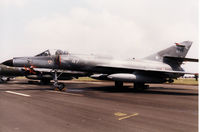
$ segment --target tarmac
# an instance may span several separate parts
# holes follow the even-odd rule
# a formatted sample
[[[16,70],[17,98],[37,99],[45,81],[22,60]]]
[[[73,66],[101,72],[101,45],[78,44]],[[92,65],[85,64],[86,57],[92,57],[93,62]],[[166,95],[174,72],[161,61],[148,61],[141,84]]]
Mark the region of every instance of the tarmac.
[[[62,92],[53,90],[51,85],[28,84],[26,80],[17,80],[4,84],[0,84],[0,132],[198,132],[198,86],[162,84],[152,84],[149,89],[143,92],[138,92],[134,91],[131,84],[127,84],[122,88],[115,88],[113,82],[105,82],[69,81],[65,81],[67,90]]]

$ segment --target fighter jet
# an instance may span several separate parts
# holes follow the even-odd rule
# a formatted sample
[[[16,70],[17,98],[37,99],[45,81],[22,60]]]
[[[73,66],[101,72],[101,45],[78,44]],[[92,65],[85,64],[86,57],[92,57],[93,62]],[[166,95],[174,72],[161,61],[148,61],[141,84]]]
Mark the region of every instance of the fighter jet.
[[[54,55],[49,56],[49,55],[40,56],[32,57],[22,57],[14,58],[3,63],[3,64],[11,66],[21,67],[26,66],[34,66],[38,68],[48,68],[54,70],[54,82],[55,80],[54,86],[62,89],[63,87],[58,82],[57,78],[58,74],[57,75],[57,70],[62,70],[81,71],[91,73],[91,77],[97,79],[104,80],[108,80],[115,81],[115,87],[122,87],[124,82],[129,82],[134,83],[134,88],[139,90],[143,90],[149,86],[144,83],[158,83],[173,82],[173,80],[185,74],[191,74],[186,72],[181,66],[184,61],[194,62],[198,62],[198,59],[185,58],[192,44],[192,41],[183,41],[185,42],[178,43],[168,48],[146,57],[142,59],[135,59],[127,61],[128,60],[120,60],[112,59],[105,57],[101,57],[93,55],[81,55],[58,52]]]

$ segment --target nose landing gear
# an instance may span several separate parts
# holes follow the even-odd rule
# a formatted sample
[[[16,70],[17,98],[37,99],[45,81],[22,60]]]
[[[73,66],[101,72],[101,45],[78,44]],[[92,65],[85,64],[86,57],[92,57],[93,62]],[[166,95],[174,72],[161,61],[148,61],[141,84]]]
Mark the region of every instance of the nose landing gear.
[[[62,74],[62,71],[58,76],[57,71],[56,69],[53,73],[52,71],[52,73],[54,77],[54,82],[53,87],[54,85],[54,90],[59,91],[65,91],[66,90],[65,85],[64,83],[59,83],[58,80],[59,76],[63,75]]]
[[[62,83],[54,82],[53,86],[54,84],[54,90],[59,91],[65,91],[66,90],[65,85],[66,84]]]

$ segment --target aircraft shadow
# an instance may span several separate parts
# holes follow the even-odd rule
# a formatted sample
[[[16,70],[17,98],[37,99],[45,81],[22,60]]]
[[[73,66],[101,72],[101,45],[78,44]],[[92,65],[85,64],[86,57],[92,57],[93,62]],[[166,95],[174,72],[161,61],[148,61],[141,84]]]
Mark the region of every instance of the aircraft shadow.
[[[137,91],[130,87],[126,86],[121,88],[117,88],[113,86],[105,86],[103,87],[88,87],[87,90],[96,91],[100,91],[110,93],[131,93],[135,94],[139,93],[146,94],[155,94],[170,95],[178,95],[185,96],[183,95],[188,96],[198,96],[198,93],[193,93],[179,92],[175,91],[178,90],[188,90],[186,89],[171,88],[155,87],[150,87],[150,88],[143,91]],[[170,91],[166,91],[167,90],[171,90]],[[166,90],[164,91],[161,90]],[[158,91],[159,89],[160,91]]]
[[[135,94],[139,93],[146,94],[156,94],[169,95],[192,96],[198,96],[198,93],[194,93],[190,92],[191,93],[184,92],[186,91],[190,90],[189,89],[177,88],[173,88],[155,87],[150,87],[149,89],[142,91],[138,91],[134,90],[131,86],[126,86],[119,88],[117,88],[113,86],[109,86],[91,87],[92,86],[87,87],[83,86],[85,88],[77,88],[76,85],[78,84],[73,84],[69,86],[68,84],[67,89],[66,93],[67,92],[82,92],[87,91],[100,91],[110,93],[130,93]],[[0,91],[7,91],[9,90],[20,91],[39,90],[54,90],[54,87],[53,89],[52,84],[42,84],[38,83],[30,84],[26,82],[21,82],[17,83],[7,83],[10,85],[22,84],[25,85],[32,85],[36,87],[28,88],[0,88]],[[38,86],[48,86],[46,87],[39,87],[38,89]],[[183,92],[181,92],[182,90]]]

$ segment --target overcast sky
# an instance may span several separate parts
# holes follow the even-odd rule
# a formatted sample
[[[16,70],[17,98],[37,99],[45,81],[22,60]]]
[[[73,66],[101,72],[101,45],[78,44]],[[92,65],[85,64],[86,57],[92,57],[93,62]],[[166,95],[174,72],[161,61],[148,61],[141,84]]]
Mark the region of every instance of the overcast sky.
[[[172,45],[176,42],[181,42],[187,40],[193,41],[193,45],[187,56],[187,57],[198,58],[198,0],[0,0],[0,57],[0,62],[18,56],[32,56],[46,49],[60,49],[89,54],[93,53],[125,58],[142,58]],[[196,72],[198,69],[197,64],[192,63],[185,65],[187,71]]]

